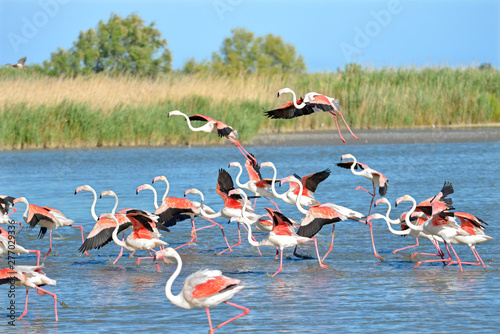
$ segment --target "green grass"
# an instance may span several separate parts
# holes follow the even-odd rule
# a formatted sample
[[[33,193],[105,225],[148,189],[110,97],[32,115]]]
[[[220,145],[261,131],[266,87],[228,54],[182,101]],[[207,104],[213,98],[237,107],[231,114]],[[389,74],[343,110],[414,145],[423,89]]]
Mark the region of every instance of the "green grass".
[[[476,68],[455,69],[445,68],[362,70],[356,67],[350,67],[343,71],[335,73],[318,73],[305,75],[262,77],[258,76],[218,77],[204,75],[190,76],[175,73],[153,80],[129,77],[119,79],[100,76],[90,76],[75,78],[52,78],[33,71],[18,71],[2,68],[0,74],[3,93],[0,97],[0,149],[117,146],[186,144],[209,144],[224,141],[214,135],[190,132],[183,117],[167,117],[169,111],[177,109],[187,114],[202,113],[224,122],[238,130],[243,143],[249,142],[259,133],[285,132],[335,128],[334,118],[327,113],[311,115],[292,120],[271,120],[264,117],[263,112],[291,100],[291,95],[276,99],[275,94],[279,88],[290,87],[299,95],[314,91],[338,98],[347,121],[353,129],[380,128],[406,128],[434,125],[438,126],[500,123],[500,75],[498,70],[480,70]],[[80,93],[72,96],[72,90],[64,91],[70,82]],[[119,87],[124,92],[116,93]]]

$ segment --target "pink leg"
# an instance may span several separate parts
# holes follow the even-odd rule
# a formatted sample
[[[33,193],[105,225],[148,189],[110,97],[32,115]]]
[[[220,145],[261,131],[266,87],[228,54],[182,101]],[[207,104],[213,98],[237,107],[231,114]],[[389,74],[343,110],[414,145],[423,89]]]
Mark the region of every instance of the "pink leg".
[[[351,130],[344,118],[341,112],[339,110],[338,112],[340,115],[346,126],[353,137],[357,140],[358,140],[358,137],[355,135],[354,134]]]
[[[435,240],[432,240],[432,242],[436,248],[438,252],[437,254],[429,253],[415,253],[411,256],[411,260],[413,260],[416,256],[421,255],[438,256],[440,256],[442,260],[443,258],[444,260],[444,254],[439,247],[439,243]]]
[[[55,319],[56,323],[58,321],[57,310],[57,295],[41,288],[37,286],[34,287],[38,290],[38,293],[42,295],[48,294],[51,295],[54,299],[55,315]]]
[[[175,250],[176,250],[197,241],[197,237],[196,230],[194,222],[194,218],[191,218],[192,227],[191,234],[192,239],[188,242],[182,245],[175,248]],[[207,226],[210,227],[212,226]]]
[[[265,198],[269,201],[274,204],[278,211],[281,213],[281,211],[278,206],[276,202],[272,201],[270,198],[266,197],[263,198]]]
[[[449,257],[446,259],[443,258],[435,260],[431,260],[421,261],[417,262],[417,263],[414,267],[414,269],[418,268],[422,263],[441,262],[447,262],[452,261],[451,253],[450,252],[448,248],[448,244],[445,242],[446,247],[448,254]]]
[[[416,244],[409,246],[393,251],[393,254],[397,253],[397,252],[411,248],[418,247],[419,245],[419,241],[417,237],[416,239]]]
[[[15,233],[13,234],[16,235],[17,235],[18,231],[22,228],[22,223],[20,222],[15,222],[19,224],[19,226]]]
[[[371,222],[367,222],[367,223],[370,227],[371,239],[374,253],[375,257],[377,257],[380,261],[385,262],[385,259],[378,254],[375,247],[373,233],[372,227],[372,223]]]
[[[347,143],[346,142],[342,135],[341,134],[337,119],[337,117],[335,113],[331,111],[329,111],[334,117],[337,129],[338,129],[338,131],[340,138],[343,142],[343,143]]]
[[[237,147],[244,156],[245,158],[250,155],[249,154],[238,141],[229,137],[225,137],[229,140]]]
[[[321,257],[320,257],[317,243],[317,239],[315,238],[313,238],[315,245],[318,261],[319,264],[321,268],[328,269],[328,267],[322,263]]]
[[[212,333],[216,330],[229,323],[239,318],[248,314],[249,314],[250,310],[248,308],[232,303],[228,301],[223,302],[229,305],[240,309],[244,311],[244,312],[222,323],[212,330]]]
[[[284,249],[280,248],[280,266],[277,272],[275,272],[272,276],[272,277],[276,277],[274,276],[277,275],[282,269],[282,262],[283,254],[283,250]]]
[[[11,215],[13,213],[17,212],[17,208],[15,207],[10,208],[13,210],[9,213],[6,215]]]
[[[118,256],[113,263],[114,266],[121,257],[122,257],[123,253],[123,248],[122,246],[120,252]],[[122,241],[126,240],[125,239],[125,234],[123,231]],[[131,255],[135,253],[135,250]]]
[[[209,325],[210,331],[209,329],[209,334],[212,334],[214,330],[213,330],[210,314],[209,308],[207,307],[206,306],[206,311]]]
[[[53,230],[49,229],[49,250],[42,261],[46,261],[45,260],[50,253],[51,253],[52,247],[52,231]]]
[[[332,232],[332,237],[330,246],[328,250],[325,254],[323,258],[322,257],[322,262],[323,262],[330,252],[331,252],[333,248],[335,233],[334,235],[335,225],[336,225],[334,222]]]
[[[41,265],[40,264],[40,257],[41,255],[39,250],[28,250],[29,252],[36,253],[37,255],[37,266]]]
[[[196,230],[198,231],[202,229],[207,228],[214,226],[218,226],[220,229],[225,241],[228,248],[231,248],[229,244],[225,235],[225,233],[223,229],[223,226],[212,220],[208,218],[206,218],[202,217],[206,220],[213,223],[210,225]],[[230,250],[231,252],[233,251],[231,250]]]
[[[84,243],[83,226],[79,225],[70,225],[71,227],[75,227],[80,229],[81,231],[82,244]],[[84,254],[92,258],[93,260],[94,258],[86,251],[85,250]]]
[[[17,320],[19,320],[24,317],[27,313],[28,301],[28,294],[29,290],[30,289],[26,288],[26,293],[25,306],[24,311],[21,315]]]
[[[238,242],[232,246],[229,246],[227,249],[217,254],[220,255],[229,250],[232,252],[232,248],[233,248],[241,244],[241,237],[240,226],[239,222],[237,222],[238,230]]]
[[[258,246],[255,248],[257,248],[259,255],[259,256],[263,256],[262,255]],[[243,226],[247,232],[248,234],[248,229],[244,223]],[[256,242],[257,242],[255,238],[252,236],[252,240]]]
[[[255,210],[256,204],[258,198],[256,197],[254,200],[254,204],[252,210],[253,212]]]

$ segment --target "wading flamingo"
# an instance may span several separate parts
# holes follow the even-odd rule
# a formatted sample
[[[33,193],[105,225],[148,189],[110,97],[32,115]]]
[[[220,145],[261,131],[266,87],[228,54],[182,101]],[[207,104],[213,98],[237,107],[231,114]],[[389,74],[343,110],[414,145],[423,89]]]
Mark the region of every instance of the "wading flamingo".
[[[300,200],[303,192],[302,189],[302,182],[293,175],[280,180],[283,183],[288,182],[295,183],[300,189],[299,196],[297,196],[296,205],[297,209],[303,214],[306,215],[300,224],[297,234],[304,237],[312,238],[319,232],[324,225],[332,224],[332,237],[330,247],[321,260],[323,262],[333,248],[335,226],[337,222],[348,220],[360,221],[367,217],[362,214],[349,208],[334,204],[335,203],[324,203],[311,206],[307,211],[300,204]],[[294,251],[294,256],[302,257],[296,253],[296,247]],[[375,256],[380,258],[375,250]]]
[[[322,263],[318,250],[316,238],[302,237],[295,232],[294,224],[288,217],[277,211],[269,208],[265,208],[271,216],[273,223],[273,228],[265,238],[258,242],[253,240],[250,222],[246,218],[245,210],[241,210],[241,216],[243,219],[243,223],[247,226],[248,236],[248,241],[251,245],[256,247],[263,246],[272,246],[279,249],[280,261],[280,268],[271,276],[273,277],[277,274],[282,271],[283,248],[296,247],[300,243],[311,241],[314,241],[319,264],[321,268],[327,269],[328,267]],[[235,189],[229,192],[230,195],[243,193],[243,190],[239,189]],[[235,216],[232,220],[238,219]]]
[[[317,188],[318,184],[326,179],[330,174],[330,170],[326,168],[326,170],[305,176],[301,178],[297,175],[295,175],[301,182],[303,187],[302,194],[300,201],[301,206],[309,206],[319,204],[319,202],[314,199],[314,194]],[[277,172],[276,168],[272,162],[263,162],[259,167],[268,167],[272,168],[274,172],[273,177],[271,183],[271,190],[275,197],[280,199],[286,203],[292,205],[296,205],[297,198],[300,190],[298,185],[293,186],[290,182],[290,189],[281,195],[277,193],[275,187]]]
[[[189,116],[177,110],[169,112],[169,117],[177,115],[182,116],[186,119],[189,129],[196,132],[199,131],[210,133],[216,133],[220,137],[224,137],[233,143],[240,151],[245,157],[249,154],[238,141],[239,136],[237,130],[235,130],[230,126],[220,121],[218,121],[208,116],[200,114]],[[208,123],[200,127],[195,128],[191,125],[191,121],[203,121]]]
[[[184,280],[182,291],[177,295],[172,295],[172,285],[182,269],[182,259],[173,248],[169,247],[155,253],[155,259],[159,259],[167,257],[177,260],[177,268],[167,282],[165,288],[165,293],[166,297],[172,304],[185,309],[191,309],[195,307],[205,307],[210,329],[209,334],[225,325],[251,312],[248,308],[227,301],[244,288],[240,280],[235,279],[222,275],[222,272],[218,270],[200,270],[190,275]],[[209,308],[217,305],[223,302],[244,311],[244,312],[228,320],[213,328]]]
[[[40,295],[50,294],[54,299],[55,319],[56,323],[58,321],[57,310],[57,295],[41,288],[40,286],[49,285],[56,285],[56,280],[50,279],[46,275],[41,269],[43,265],[41,266],[14,266],[13,269],[8,268],[0,270],[0,284],[13,284],[17,286],[26,286],[26,295],[24,312],[21,315],[17,320],[22,319],[27,313],[29,288],[35,288]]]
[[[24,254],[33,253],[37,254],[37,266],[41,265],[40,264],[40,250],[28,250],[18,244],[15,239],[13,235],[6,230],[0,227],[0,256],[8,254]]]
[[[27,57],[23,57],[17,61],[17,64],[13,64],[15,65],[9,63],[4,66],[9,66],[15,68],[23,70],[29,70],[27,69],[29,68],[24,65],[26,61]]]
[[[373,187],[373,193],[360,186],[355,189],[357,190],[362,189],[372,196],[369,210],[368,215],[370,215],[374,199],[376,195],[376,185],[380,186],[379,187],[379,192],[380,196],[385,196],[387,192],[388,180],[383,174],[376,171],[369,167],[368,165],[358,162],[354,156],[350,154],[345,154],[341,156],[341,161],[345,159],[352,159],[354,161],[337,163],[337,166],[348,169],[355,175],[362,176],[372,181]],[[355,171],[360,167],[361,171]]]
[[[344,143],[346,142],[341,133],[339,127],[336,114],[338,113],[341,117],[352,136],[357,140],[358,139],[353,133],[348,125],[339,109],[340,107],[338,100],[313,92],[307,93],[303,98],[297,99],[295,92],[288,88],[284,88],[279,90],[277,95],[278,99],[282,94],[289,93],[293,94],[293,101],[286,104],[276,109],[265,112],[266,116],[273,119],[289,119],[322,111],[331,113],[334,117],[340,138]]]
[[[29,203],[25,197],[19,197],[14,200],[14,205],[19,202],[26,204],[26,209],[23,215],[25,222],[29,224],[30,228],[34,228],[36,225],[40,226],[40,231],[38,237],[42,238],[49,229],[49,249],[43,260],[44,261],[51,252],[52,248],[52,230],[64,226],[69,226],[79,228],[81,232],[82,244],[84,243],[83,228],[81,225],[71,225],[75,222],[69,219],[60,211],[56,209],[48,207],[42,207]]]

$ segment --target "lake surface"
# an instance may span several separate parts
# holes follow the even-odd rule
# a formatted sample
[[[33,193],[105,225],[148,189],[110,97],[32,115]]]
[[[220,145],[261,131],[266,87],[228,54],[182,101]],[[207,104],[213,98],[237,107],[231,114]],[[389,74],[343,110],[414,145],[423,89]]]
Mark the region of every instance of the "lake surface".
[[[198,232],[198,243],[178,250],[185,264],[173,288],[174,295],[178,293],[186,276],[201,268],[219,269],[226,275],[242,280],[246,287],[230,301],[250,308],[250,314],[227,325],[217,332],[226,333],[249,333],[392,332],[401,331],[413,333],[494,332],[500,327],[500,277],[498,260],[500,256],[498,224],[500,143],[337,146],[250,148],[260,162],[274,161],[280,178],[295,173],[302,176],[330,168],[332,175],[317,188],[316,197],[320,202],[333,202],[367,214],[371,196],[355,189],[359,185],[372,189],[369,181],[335,165],[342,154],[351,153],[360,161],[385,174],[390,181],[387,196],[391,203],[404,194],[411,194],[417,202],[437,194],[446,180],[452,183],[456,192],[451,196],[457,210],[474,214],[488,223],[486,233],[495,239],[476,246],[487,267],[465,266],[462,273],[457,266],[444,267],[438,264],[424,264],[416,270],[410,258],[412,249],[392,255],[392,250],[413,244],[414,238],[391,235],[383,221],[375,221],[374,232],[377,249],[387,262],[381,262],[373,256],[368,227],[361,223],[349,221],[337,223],[334,249],[325,262],[330,269],[319,269],[313,245],[302,245],[299,252],[312,255],[313,259],[298,259],[286,248],[282,272],[274,278],[268,276],[278,270],[279,262],[274,260],[275,249],[261,246],[262,258],[245,240],[233,252],[215,256],[226,247],[218,229],[211,228]],[[42,333],[121,332],[207,333],[208,327],[205,311],[200,308],[185,310],[172,305],[164,296],[164,286],[176,266],[161,264],[161,272],[157,274],[153,262],[149,260],[136,267],[135,260],[125,256],[115,265],[110,265],[120,249],[113,242],[100,249],[90,251],[95,261],[77,251],[82,241],[77,229],[65,227],[53,231],[53,252],[45,262],[45,273],[57,281],[57,286],[47,286],[67,307],[58,306],[59,323],[54,322],[53,298],[30,292],[28,314],[12,328],[7,326],[8,285],[0,286],[0,332]],[[86,236],[94,224],[89,210],[93,199],[90,192],[73,193],[77,186],[89,184],[99,193],[112,188],[120,198],[119,208],[132,207],[153,211],[152,193],[146,190],[136,195],[135,188],[163,174],[170,180],[170,196],[181,197],[186,189],[196,187],[206,194],[206,203],[218,211],[223,202],[215,192],[218,168],[226,168],[235,178],[238,169],[227,168],[231,161],[245,162],[235,147],[185,149],[109,149],[93,150],[0,152],[0,195],[26,196],[30,203],[57,208],[83,226]],[[49,238],[37,239],[38,229],[25,228],[17,237],[17,242],[27,248],[38,248],[45,254],[48,249]],[[186,220],[171,228],[171,233],[164,233],[164,239],[174,247],[189,241],[190,223]],[[223,304],[212,308],[212,320],[216,325],[239,313],[237,309]],[[327,226],[317,235],[321,254],[328,250],[332,226]],[[96,213],[110,212],[115,200],[107,197],[97,201]],[[231,244],[237,241],[236,225],[220,218]],[[292,205],[280,204],[283,213],[299,221],[303,217]],[[23,287],[16,290],[17,317],[23,311],[25,294]],[[454,246],[463,261],[474,260],[470,248]],[[33,255],[17,257],[17,264],[32,265],[36,263]],[[21,221],[25,206],[21,202],[12,217]],[[411,206],[408,202],[393,210],[393,219]],[[431,243],[421,239],[420,251],[433,251]],[[264,212],[268,202],[260,199],[255,212]],[[165,189],[165,183],[155,184],[160,197]],[[262,168],[263,177],[272,177],[272,169]],[[371,211],[385,213],[385,204]],[[258,231],[254,236],[260,241],[266,234]],[[1,268],[7,267],[7,259],[0,259]],[[205,225],[204,220],[196,220],[198,227]],[[249,179],[244,171],[242,181]]]

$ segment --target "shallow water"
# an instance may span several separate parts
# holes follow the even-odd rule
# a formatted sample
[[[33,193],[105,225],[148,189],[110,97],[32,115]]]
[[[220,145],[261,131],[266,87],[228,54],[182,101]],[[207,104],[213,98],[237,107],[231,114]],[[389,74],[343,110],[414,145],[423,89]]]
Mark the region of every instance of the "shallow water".
[[[231,253],[216,256],[225,246],[219,231],[213,228],[199,231],[197,243],[179,250],[185,265],[173,289],[175,294],[180,291],[183,279],[190,273],[203,268],[220,269],[227,275],[244,281],[246,287],[230,301],[250,308],[250,314],[223,327],[220,332],[245,332],[316,333],[329,331],[344,332],[491,332],[499,328],[500,287],[498,258],[500,254],[498,222],[500,143],[449,144],[251,148],[260,162],[274,161],[280,177],[295,173],[303,176],[329,167],[333,174],[317,188],[316,197],[320,202],[333,202],[367,214],[371,196],[353,189],[360,185],[370,189],[369,181],[335,165],[342,154],[351,153],[371,167],[385,174],[390,181],[387,197],[392,203],[398,197],[408,193],[419,201],[437,194],[445,181],[451,181],[456,191],[452,196],[456,209],[476,215],[488,223],[486,233],[495,239],[476,247],[488,267],[465,266],[463,273],[455,266],[424,264],[416,270],[410,258],[412,250],[391,254],[394,249],[411,245],[415,239],[391,235],[383,221],[375,221],[374,233],[377,249],[387,262],[381,262],[373,256],[368,226],[349,221],[337,223],[334,249],[326,260],[329,270],[319,269],[313,245],[301,245],[300,252],[311,255],[312,259],[296,259],[290,249],[285,250],[283,271],[274,278],[268,276],[277,270],[279,263],[274,260],[275,249],[262,247],[262,257],[245,241]],[[209,331],[204,309],[185,310],[172,305],[164,296],[164,285],[176,266],[161,264],[161,273],[156,273],[154,264],[149,260],[136,267],[134,259],[124,257],[115,265],[110,265],[119,252],[119,247],[112,243],[99,250],[90,251],[95,260],[79,253],[80,237],[77,228],[60,228],[53,232],[53,252],[46,260],[44,270],[49,277],[57,280],[57,286],[48,286],[68,307],[58,306],[59,323],[55,323],[52,298],[30,292],[28,315],[16,323],[16,331],[28,333],[58,332],[62,333],[138,331],[174,333],[203,333]],[[154,176],[165,174],[171,183],[170,195],[181,197],[186,189],[196,187],[205,193],[207,204],[218,210],[223,202],[215,192],[218,168],[226,168],[235,178],[237,171],[227,167],[231,161],[245,162],[238,150],[230,148],[164,149],[104,149],[100,150],[0,152],[0,195],[24,196],[33,204],[54,207],[84,226],[85,236],[95,224],[90,216],[91,193],[72,194],[77,186],[89,184],[99,192],[112,188],[120,198],[119,208],[132,207],[153,211],[152,194],[148,190],[135,195],[136,186],[151,182]],[[17,238],[19,245],[47,252],[49,238],[37,239],[38,229],[25,228]],[[174,247],[189,240],[190,222],[181,222],[163,237]],[[0,288],[0,331],[12,330],[7,324],[8,287],[3,284]],[[212,308],[212,319],[216,325],[240,311],[223,304]],[[321,255],[328,249],[332,226],[327,226],[318,235]],[[115,200],[107,197],[97,201],[96,213],[110,212]],[[236,226],[220,218],[231,244],[237,240]],[[17,317],[23,311],[25,288],[17,288],[16,295]],[[297,220],[303,216],[292,206],[281,203],[282,212]],[[468,246],[455,246],[462,260],[474,260]],[[35,264],[34,255],[17,257],[16,264]],[[433,248],[429,241],[421,240],[420,250],[431,252]],[[25,205],[18,204],[18,211],[11,216],[21,221]],[[393,211],[393,218],[410,207],[405,203]],[[268,202],[259,199],[256,211],[261,213]],[[271,169],[262,168],[263,177],[272,177]],[[156,185],[160,196],[165,191],[165,184]],[[371,211],[385,213],[386,208],[382,206]],[[258,232],[254,234],[259,241],[266,235]],[[7,267],[7,259],[0,259],[1,267]],[[197,221],[197,226],[204,226],[204,220]],[[246,171],[241,179],[247,180]]]

